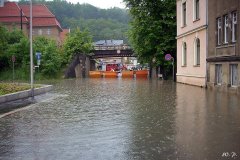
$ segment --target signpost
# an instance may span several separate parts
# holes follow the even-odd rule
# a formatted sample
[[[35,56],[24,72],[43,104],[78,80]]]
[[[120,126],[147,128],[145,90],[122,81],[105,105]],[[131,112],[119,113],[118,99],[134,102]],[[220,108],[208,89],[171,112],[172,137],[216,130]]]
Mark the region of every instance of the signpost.
[[[37,65],[39,66],[40,65],[41,57],[41,53],[40,52],[36,52]]]
[[[175,76],[174,72],[175,74],[174,67],[174,58],[170,55],[172,54],[166,54],[165,56],[165,60],[169,61],[172,60],[173,72],[173,81],[175,81]]]
[[[36,52],[37,66],[34,67],[38,67],[38,73],[39,71],[39,67],[41,63],[41,53],[40,52]]]

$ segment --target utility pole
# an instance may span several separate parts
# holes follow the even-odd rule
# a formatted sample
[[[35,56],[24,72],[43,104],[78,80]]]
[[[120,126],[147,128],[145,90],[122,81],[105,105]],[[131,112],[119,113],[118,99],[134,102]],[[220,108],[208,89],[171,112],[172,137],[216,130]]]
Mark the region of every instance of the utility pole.
[[[22,8],[20,11],[21,21],[21,31],[23,28],[23,23],[22,19],[23,15],[22,12]]]
[[[31,93],[33,99],[34,97],[34,93],[33,78],[33,55],[32,40],[33,42],[32,37],[32,0],[30,0],[30,72],[31,76],[30,74],[31,80]]]

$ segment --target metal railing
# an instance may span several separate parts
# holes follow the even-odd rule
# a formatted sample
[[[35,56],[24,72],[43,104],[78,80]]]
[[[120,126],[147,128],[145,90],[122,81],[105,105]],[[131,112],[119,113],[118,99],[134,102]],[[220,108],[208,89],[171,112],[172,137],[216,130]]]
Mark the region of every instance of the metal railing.
[[[130,49],[132,48],[128,45],[107,45],[109,46],[103,45],[96,45],[95,47],[94,45],[94,50],[125,50]]]

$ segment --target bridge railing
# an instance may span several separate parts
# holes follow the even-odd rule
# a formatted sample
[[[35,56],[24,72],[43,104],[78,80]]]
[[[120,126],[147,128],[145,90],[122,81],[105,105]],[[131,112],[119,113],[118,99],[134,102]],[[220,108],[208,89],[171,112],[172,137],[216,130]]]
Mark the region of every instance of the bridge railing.
[[[98,47],[98,45],[93,47],[95,48],[93,49],[98,50],[125,50],[130,49],[132,48],[128,45],[118,45],[104,46],[99,45]]]

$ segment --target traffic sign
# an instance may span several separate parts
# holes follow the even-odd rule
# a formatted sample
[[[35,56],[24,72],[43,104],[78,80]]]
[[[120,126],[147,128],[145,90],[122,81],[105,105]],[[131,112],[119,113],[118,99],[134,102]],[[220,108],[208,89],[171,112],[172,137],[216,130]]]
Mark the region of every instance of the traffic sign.
[[[41,59],[41,53],[40,52],[36,52],[36,59],[39,60]]]
[[[170,61],[173,57],[172,58],[171,54],[166,54],[165,56],[165,60]]]

